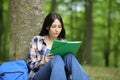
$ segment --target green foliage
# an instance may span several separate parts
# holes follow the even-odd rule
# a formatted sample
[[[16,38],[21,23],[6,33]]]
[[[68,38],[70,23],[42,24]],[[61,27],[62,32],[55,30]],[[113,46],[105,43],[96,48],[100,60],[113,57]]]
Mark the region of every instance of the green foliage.
[[[1,47],[0,51],[1,49],[0,54],[0,59],[1,61],[5,61],[8,60],[9,56],[9,28],[8,24],[9,26],[8,20],[9,22],[8,17],[8,0],[3,0],[3,6],[2,4],[3,9],[2,13],[3,17],[3,26],[0,26],[3,30],[3,32],[0,37],[1,37],[0,40],[1,38],[1,42],[2,44],[0,45]]]
[[[92,6],[93,12],[92,11],[93,21],[93,32],[92,49],[92,65],[105,66],[104,52],[105,46],[105,42],[108,38],[108,18],[109,4],[109,0],[93,0],[93,8]],[[63,18],[65,26],[66,31],[67,39],[72,40],[80,40],[84,41],[85,31],[85,4],[86,6],[85,1],[81,0],[56,0],[56,3],[55,12],[57,12],[61,14]],[[120,22],[119,23],[120,18],[119,16],[120,12],[120,9],[118,5],[120,4],[120,2],[117,0],[112,0],[111,7],[111,11],[110,16],[111,24],[110,28],[111,32],[110,45],[110,57],[109,55],[110,66],[114,66],[115,61],[116,62],[115,57],[117,54],[118,58],[117,56],[118,60],[120,58],[119,53],[120,55],[120,44],[118,40],[120,39],[120,31],[119,33],[120,27],[119,28]],[[51,2],[50,0],[46,0],[46,12],[47,14],[50,10]],[[119,65],[117,66],[120,66],[120,63],[116,63]],[[106,77],[104,80],[106,79],[107,80]],[[116,45],[116,49],[115,47]]]

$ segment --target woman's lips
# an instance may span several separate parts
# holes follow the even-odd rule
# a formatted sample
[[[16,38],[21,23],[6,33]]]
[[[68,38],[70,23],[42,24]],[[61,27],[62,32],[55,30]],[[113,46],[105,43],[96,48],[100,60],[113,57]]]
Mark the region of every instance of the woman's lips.
[[[60,33],[55,33],[57,35]]]

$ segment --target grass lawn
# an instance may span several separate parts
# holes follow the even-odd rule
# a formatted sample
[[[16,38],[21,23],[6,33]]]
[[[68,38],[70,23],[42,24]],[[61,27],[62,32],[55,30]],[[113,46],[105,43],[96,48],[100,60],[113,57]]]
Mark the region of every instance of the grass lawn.
[[[101,67],[87,66],[83,66],[83,68],[86,72],[90,78],[92,80],[120,80],[120,68],[109,68]]]

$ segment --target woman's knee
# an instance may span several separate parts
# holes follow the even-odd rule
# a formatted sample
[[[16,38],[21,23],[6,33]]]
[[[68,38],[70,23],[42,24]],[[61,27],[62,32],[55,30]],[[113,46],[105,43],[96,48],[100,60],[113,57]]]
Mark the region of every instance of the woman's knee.
[[[66,64],[66,62],[69,63],[70,62],[71,63],[75,61],[76,61],[76,57],[72,54],[69,54],[65,55],[63,59]]]
[[[65,54],[64,58],[74,58],[76,57],[72,54],[70,53],[66,55]]]
[[[55,64],[64,64],[62,57],[58,55],[55,55],[51,61],[52,62]]]

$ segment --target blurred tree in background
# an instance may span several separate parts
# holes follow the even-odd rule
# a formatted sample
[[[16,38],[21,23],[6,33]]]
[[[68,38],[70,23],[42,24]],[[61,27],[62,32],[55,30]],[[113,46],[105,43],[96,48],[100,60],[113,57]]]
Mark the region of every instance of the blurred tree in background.
[[[8,55],[9,51],[9,29],[8,24],[9,26],[8,19],[8,0],[0,0],[0,61],[4,61],[9,60],[9,53]]]
[[[45,1],[45,15],[49,13],[47,12],[53,11],[58,12],[63,18],[63,19],[65,26],[66,32],[66,36],[68,40],[81,40],[82,42],[82,44],[78,52],[77,57],[80,62],[84,64],[94,65],[101,66],[105,66],[110,67],[108,66],[120,67],[120,61],[119,63],[120,57],[120,41],[119,43],[120,35],[120,10],[119,4],[120,6],[120,0],[43,0]],[[0,58],[1,60],[8,59],[9,48],[9,29],[10,31],[8,24],[8,0],[1,0],[0,3]],[[18,24],[16,23],[20,21],[17,20],[17,22],[14,22],[18,25],[16,26],[21,26],[25,24],[25,23]],[[31,29],[34,29],[33,26],[35,27],[36,22],[37,21],[33,22]],[[21,14],[20,16],[18,12],[16,15],[16,16],[21,17]],[[27,33],[23,35],[20,36],[25,36],[29,34]],[[31,10],[32,3],[31,6],[27,7],[28,10],[30,7]],[[29,13],[27,9],[26,11],[25,13]],[[28,19],[28,23],[30,21],[32,20]],[[28,3],[24,2],[22,3],[26,4]],[[40,5],[40,7],[44,6],[44,5]],[[21,6],[18,10],[22,8]],[[33,18],[31,18],[35,20],[37,19]],[[40,18],[42,17],[38,17],[38,19]],[[35,9],[32,10],[36,10],[36,7]],[[32,34],[33,32],[29,33]],[[36,32],[34,35],[37,34]],[[38,13],[41,14],[41,12]],[[14,12],[9,12],[12,13]],[[27,18],[22,18],[25,19]]]

